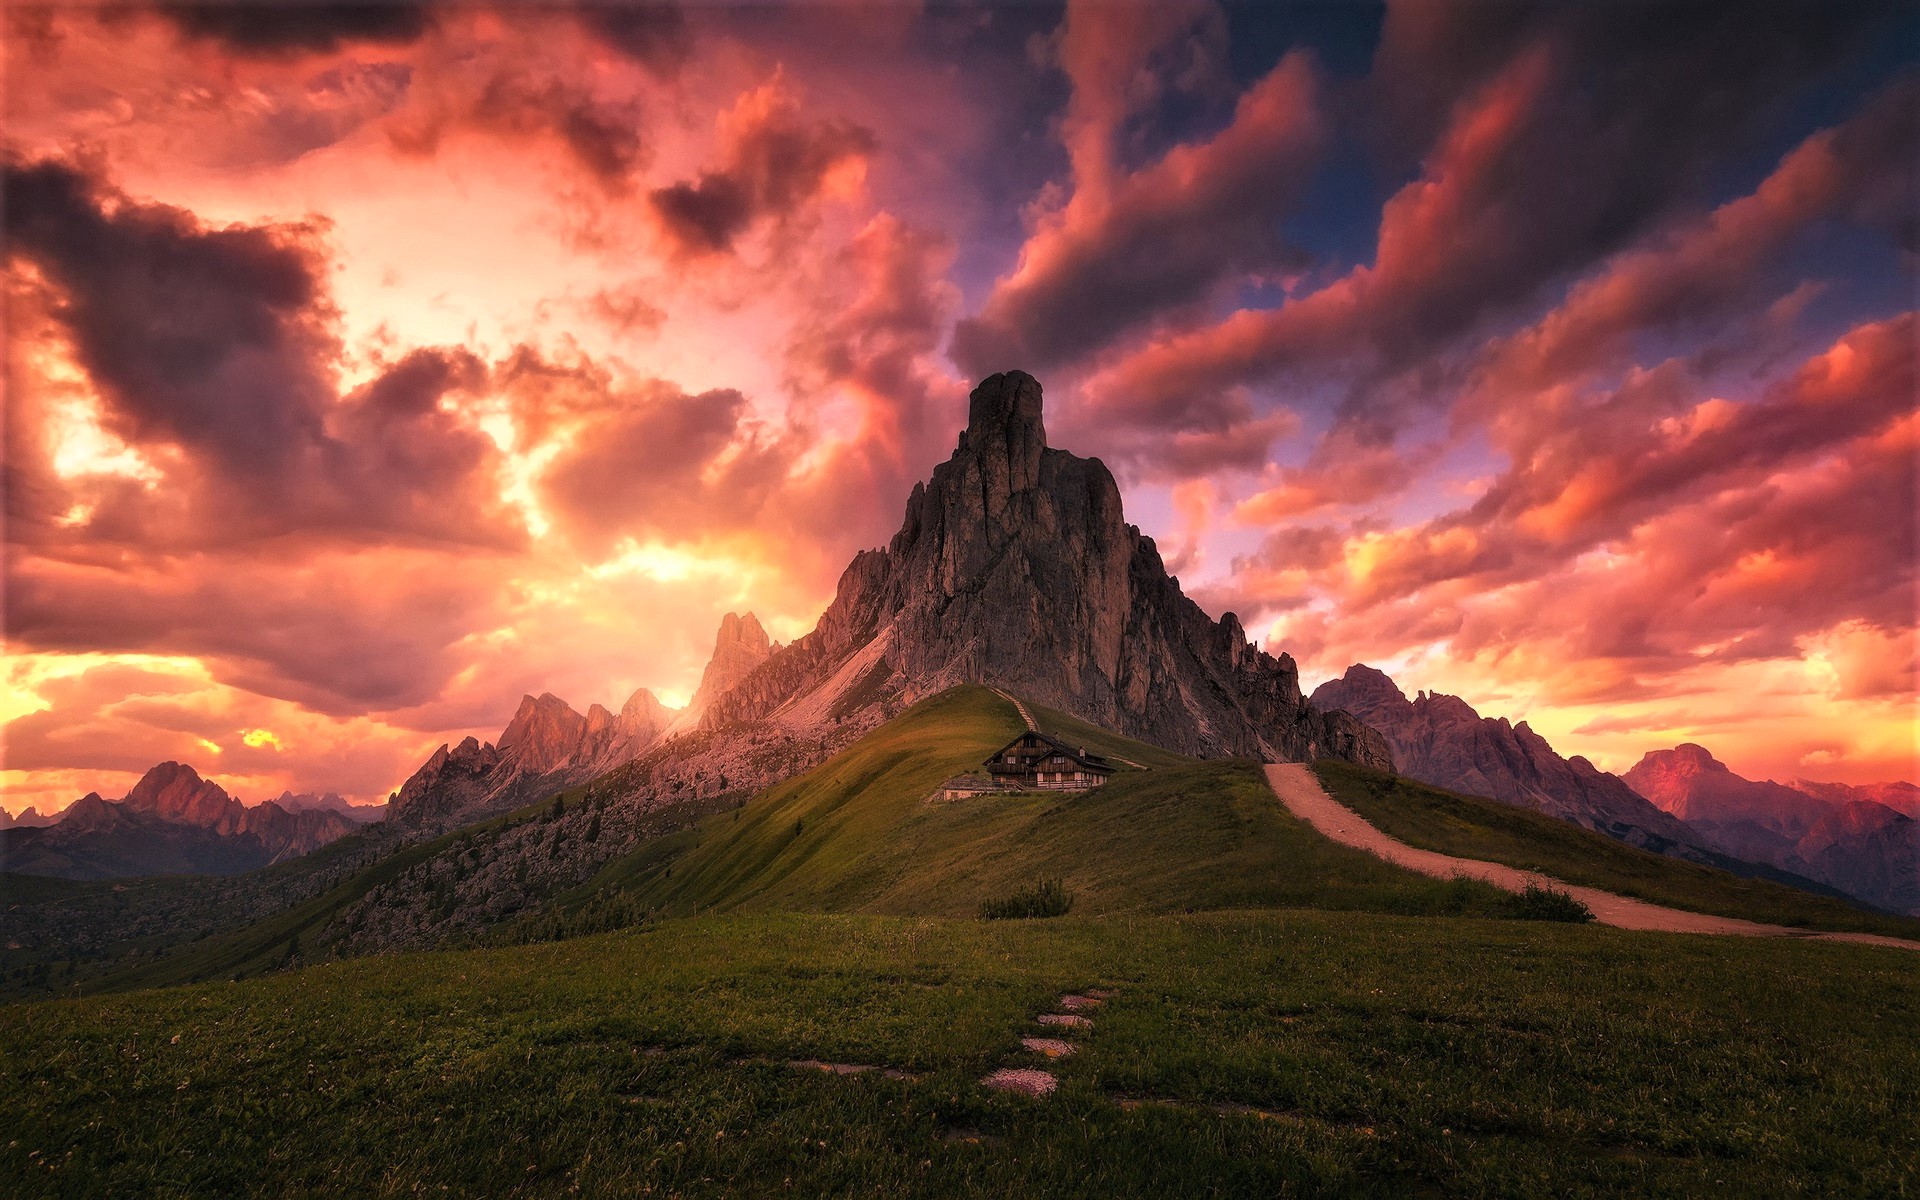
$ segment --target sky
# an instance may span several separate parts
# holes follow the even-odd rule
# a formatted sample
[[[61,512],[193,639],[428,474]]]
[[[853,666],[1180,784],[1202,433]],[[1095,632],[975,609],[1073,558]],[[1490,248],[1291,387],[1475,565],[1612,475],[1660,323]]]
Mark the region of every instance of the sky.
[[[759,7],[553,3],[129,4],[6,9],[5,808],[57,810],[89,790],[117,798],[154,762],[184,760],[251,802],[291,790],[381,801],[441,742],[496,736],[525,692],[617,707],[641,685],[675,705],[692,694],[723,612],[753,610],[780,641],[810,630],[852,554],[893,534],[911,486],[951,452],[972,381],[1018,367],[1044,383],[1050,444],[1104,459],[1190,596],[1296,660],[1308,689],[1359,661],[1537,728],[1564,752],[1622,772],[1646,751],[1695,740],[1746,776],[1866,782],[1916,777],[1916,268],[1920,18],[1877,3],[1102,3]]]

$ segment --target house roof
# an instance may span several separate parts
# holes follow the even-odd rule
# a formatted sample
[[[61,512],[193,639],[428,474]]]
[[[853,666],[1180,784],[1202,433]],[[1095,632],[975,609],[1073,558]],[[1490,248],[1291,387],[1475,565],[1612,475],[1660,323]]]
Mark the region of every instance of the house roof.
[[[1082,747],[1076,747],[1048,734],[1037,731],[1026,731],[998,750],[987,761],[988,770],[999,774],[1010,773],[1009,768],[1015,765],[999,761],[1011,750],[1030,738],[1039,740],[1046,748],[1041,754],[1028,757],[1049,757],[1055,754],[1065,756],[1076,765],[1083,768],[1111,773],[1115,769],[1104,756],[1089,753]]]

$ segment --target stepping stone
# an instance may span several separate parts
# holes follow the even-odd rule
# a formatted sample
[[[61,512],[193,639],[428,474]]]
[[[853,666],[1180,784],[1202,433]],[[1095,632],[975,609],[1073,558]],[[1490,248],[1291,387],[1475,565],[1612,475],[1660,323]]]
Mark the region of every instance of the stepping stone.
[[[1041,1097],[1050,1094],[1057,1086],[1057,1079],[1048,1072],[1034,1069],[1003,1068],[993,1072],[981,1081],[983,1086],[997,1090],[1006,1091],[1033,1097]]]
[[[1088,988],[1084,994],[1089,997],[1097,1001],[1103,1001],[1112,997],[1115,993],[1114,989],[1100,988]]]
[[[1037,1023],[1048,1026],[1072,1029],[1090,1029],[1093,1023],[1086,1017],[1074,1014],[1046,1013],[1035,1017]]]
[[[1080,1012],[1096,1008],[1102,1003],[1102,999],[1089,995],[1083,995],[1069,994],[1061,996],[1060,1005],[1070,1012]]]
[[[1051,1060],[1072,1055],[1077,1048],[1071,1043],[1057,1039],[1027,1036],[1021,1039],[1021,1044],[1026,1050],[1042,1054]]]

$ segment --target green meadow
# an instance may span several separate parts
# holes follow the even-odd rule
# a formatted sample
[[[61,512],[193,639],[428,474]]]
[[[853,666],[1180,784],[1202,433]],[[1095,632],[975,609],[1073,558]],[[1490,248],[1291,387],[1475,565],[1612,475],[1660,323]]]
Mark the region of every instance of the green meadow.
[[[1920,955],[1882,947],[1636,933],[1540,920],[1484,884],[1426,879],[1327,841],[1285,812],[1252,763],[1185,760],[1039,710],[1041,725],[1138,763],[1095,792],[933,801],[934,785],[995,749],[1022,728],[1010,705],[981,688],[933,696],[808,773],[634,850],[542,911],[501,928],[490,947],[275,968],[275,948],[399,868],[386,862],[291,912],[119,977],[110,993],[8,1007],[0,1024],[0,1169],[19,1196],[1116,1196],[1910,1195],[1920,1188]],[[1323,766],[1334,793],[1404,839],[1734,916],[1777,912],[1777,898],[1725,873],[1653,857],[1532,814]],[[1066,993],[1111,989],[1069,1058],[1047,1061],[1020,1046]],[[982,921],[980,915],[1055,879],[1073,900],[1065,917]],[[1042,1099],[987,1090],[979,1081],[1003,1066],[1050,1069],[1060,1086]],[[1804,920],[1874,928],[1872,917],[1810,898]]]
[[[1636,934],[1588,926],[1344,912],[1249,911],[1024,921],[792,914],[702,916],[545,945],[345,961],[262,978],[14,1007],[1,1028],[5,1176],[19,1196],[621,1195],[1904,1195],[1920,1185],[1920,1039],[1920,971],[1906,952],[1871,947]],[[1114,988],[1044,1100],[985,1091],[977,1081],[996,1066],[1041,1064],[1018,1045],[1065,990]],[[824,1074],[796,1059],[895,1068],[911,1077]]]

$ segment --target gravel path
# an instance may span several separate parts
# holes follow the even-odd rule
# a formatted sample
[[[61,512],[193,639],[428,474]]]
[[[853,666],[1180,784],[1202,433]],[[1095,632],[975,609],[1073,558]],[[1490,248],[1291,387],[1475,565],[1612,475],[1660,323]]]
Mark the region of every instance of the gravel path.
[[[1268,764],[1265,771],[1272,788],[1288,809],[1331,840],[1366,851],[1387,861],[1433,877],[1468,876],[1516,893],[1530,885],[1551,886],[1585,902],[1598,922],[1626,929],[1705,934],[1781,937],[1847,942],[1920,950],[1920,943],[1867,933],[1815,932],[1670,908],[1592,888],[1571,885],[1535,872],[1412,847],[1391,837],[1331,798],[1306,764]]]
[[[1029,731],[1038,732],[1038,726],[1022,701],[1003,690],[998,688],[992,688],[991,690],[1013,705]]]

